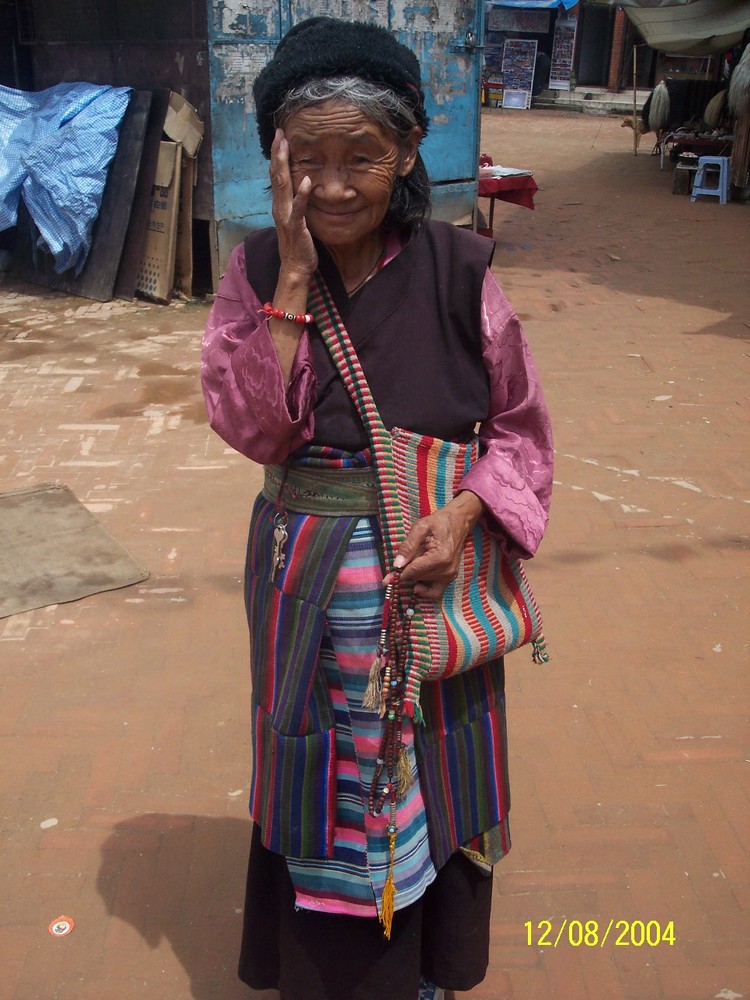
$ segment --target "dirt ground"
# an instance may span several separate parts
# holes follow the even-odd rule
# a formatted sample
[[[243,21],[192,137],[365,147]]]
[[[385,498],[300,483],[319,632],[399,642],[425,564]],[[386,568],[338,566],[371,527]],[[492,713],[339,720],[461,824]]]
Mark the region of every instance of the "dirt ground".
[[[482,147],[499,164],[532,169],[539,188],[534,212],[499,202],[495,214],[495,272],[525,323],[553,415],[557,453],[556,485],[549,534],[528,570],[544,613],[552,663],[536,668],[520,650],[507,663],[514,848],[496,870],[490,971],[470,1000],[735,1000],[750,995],[750,817],[748,785],[748,388],[750,206],[673,195],[671,165],[661,172],[646,135],[637,158],[621,120],[563,113],[492,110],[483,115]],[[3,849],[0,858],[0,1000],[239,1000],[250,995],[234,978],[248,834],[249,706],[241,579],[245,530],[260,470],[225,447],[207,428],[197,379],[206,304],[94,303],[4,281],[0,295],[0,491],[62,481],[152,574],[143,584],[0,619],[0,787]],[[61,914],[75,919],[73,933],[55,939],[47,926]]]

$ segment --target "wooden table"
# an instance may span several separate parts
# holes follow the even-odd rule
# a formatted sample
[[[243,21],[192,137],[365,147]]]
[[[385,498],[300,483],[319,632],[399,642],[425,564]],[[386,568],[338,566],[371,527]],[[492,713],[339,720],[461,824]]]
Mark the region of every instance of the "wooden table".
[[[664,169],[664,158],[669,143],[670,159],[673,153],[677,158],[681,153],[691,152],[701,156],[731,156],[732,152],[734,139],[734,135],[720,136],[702,136],[687,132],[677,132],[668,133],[661,141],[659,145],[660,161],[660,170]]]
[[[489,229],[493,228],[494,211],[495,201],[497,199],[534,210],[534,195],[538,189],[538,186],[530,174],[501,176],[497,177],[484,176],[480,173],[478,185],[478,196],[490,198]]]

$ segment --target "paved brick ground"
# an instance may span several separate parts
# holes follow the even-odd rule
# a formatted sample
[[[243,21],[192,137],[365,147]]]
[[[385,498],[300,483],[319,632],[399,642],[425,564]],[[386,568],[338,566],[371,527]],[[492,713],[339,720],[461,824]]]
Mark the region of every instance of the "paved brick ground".
[[[538,112],[490,111],[483,118],[483,147],[499,163],[532,168],[540,186],[536,212],[500,204],[495,213],[497,273],[526,324],[553,411],[558,452],[557,485],[550,533],[530,572],[545,613],[554,663],[542,670],[515,653],[508,672],[515,849],[497,870],[491,970],[470,1000],[702,1000],[750,996],[747,672],[748,516],[747,380],[750,307],[747,283],[748,205],[692,203],[671,193],[672,176],[644,146],[637,159],[618,120]],[[96,304],[5,282],[0,294],[0,489],[63,481],[152,574],[139,586],[0,620],[0,784],[3,848],[0,863],[0,1000],[238,1000],[249,995],[234,979],[248,829],[248,688],[241,583],[244,532],[259,470],[226,449],[206,428],[196,377],[204,305]],[[46,928],[61,913],[76,920],[74,933],[55,940]],[[654,942],[673,927],[674,943]]]

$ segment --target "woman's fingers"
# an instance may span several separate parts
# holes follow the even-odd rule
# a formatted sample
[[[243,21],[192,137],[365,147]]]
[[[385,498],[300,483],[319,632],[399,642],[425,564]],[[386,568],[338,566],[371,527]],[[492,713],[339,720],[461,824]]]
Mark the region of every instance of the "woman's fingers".
[[[396,568],[403,567],[401,577],[406,582],[415,583],[416,595],[438,599],[457,573],[465,538],[449,511],[444,509],[416,522],[400,547],[395,562]],[[386,577],[386,583],[391,579],[392,573]]]
[[[301,178],[295,194],[289,163],[289,146],[282,130],[277,128],[271,149],[270,175],[272,194],[272,213],[278,236],[281,264],[292,272],[310,274],[317,268],[317,256],[312,239],[306,223],[305,215],[312,184],[308,177]]]
[[[296,221],[304,222],[308,199],[312,186],[310,178],[306,176],[300,181],[296,195],[293,197],[291,209],[291,216]]]
[[[401,578],[406,582],[413,583],[415,596],[439,601],[448,585],[457,575],[467,538],[481,515],[484,507],[480,498],[470,491],[462,491],[444,507],[415,522],[402,544],[394,561],[394,569],[401,569]],[[387,574],[384,583],[392,582],[396,574]]]
[[[288,143],[282,131],[278,128],[271,149],[270,174],[273,204],[273,216],[277,226],[304,224],[304,216],[311,187],[310,179],[304,176],[295,195],[289,163],[289,152]]]
[[[274,219],[277,225],[282,224],[288,218],[291,208],[293,199],[291,175],[289,168],[288,149],[288,144],[282,129],[277,129],[271,148],[270,174]]]

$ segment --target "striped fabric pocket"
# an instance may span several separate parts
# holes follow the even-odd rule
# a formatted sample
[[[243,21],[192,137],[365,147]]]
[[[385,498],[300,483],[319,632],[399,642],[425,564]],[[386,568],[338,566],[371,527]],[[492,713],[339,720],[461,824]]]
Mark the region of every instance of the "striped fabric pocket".
[[[283,734],[275,728],[272,717],[259,704],[255,712],[253,740],[254,748],[253,777],[250,799],[250,812],[255,822],[261,827],[264,846],[277,853],[292,857],[326,857],[333,844],[333,826],[335,822],[336,766],[335,731],[333,726],[327,730],[296,736]]]

